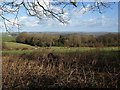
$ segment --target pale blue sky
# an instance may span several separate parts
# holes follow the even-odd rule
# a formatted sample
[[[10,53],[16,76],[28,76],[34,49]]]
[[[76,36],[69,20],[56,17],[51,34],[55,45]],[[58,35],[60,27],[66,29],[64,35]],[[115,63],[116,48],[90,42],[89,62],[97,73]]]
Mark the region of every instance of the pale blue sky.
[[[118,7],[117,3],[111,6],[111,8],[109,8],[105,9],[103,13],[101,14],[95,11],[96,12],[91,11],[84,14],[80,13],[79,7],[81,7],[82,6],[78,6],[78,8],[69,7],[70,10],[68,15],[67,15],[70,19],[69,24],[65,25],[63,25],[59,22],[56,20],[51,19],[47,20],[49,19],[38,20],[37,18],[29,16],[26,15],[26,11],[22,8],[21,8],[19,16],[19,21],[21,25],[21,31],[36,32],[118,32]],[[14,17],[11,15],[6,15],[7,18],[11,19]],[[5,31],[5,28],[0,28],[0,31]],[[14,27],[13,26],[13,31],[17,31],[18,30]],[[2,21],[0,18],[0,23],[1,25]]]

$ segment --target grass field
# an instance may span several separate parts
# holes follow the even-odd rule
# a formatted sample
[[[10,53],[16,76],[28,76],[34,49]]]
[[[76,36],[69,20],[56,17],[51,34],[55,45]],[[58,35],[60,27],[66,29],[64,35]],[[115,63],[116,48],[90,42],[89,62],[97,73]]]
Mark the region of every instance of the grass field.
[[[3,90],[29,90],[33,89],[37,90],[41,88],[63,88],[67,87],[68,88],[82,88],[86,87],[93,88],[120,88],[120,58],[119,60],[120,52],[120,48],[116,47],[36,47],[24,44],[17,43],[15,42],[11,42],[12,38],[11,40],[6,40],[3,42],[4,47],[2,51],[3,64],[2,65],[2,76]],[[51,53],[53,53],[52,57],[47,56]]]
[[[15,41],[15,37],[13,37],[3,36],[2,38],[2,42],[5,44],[3,45],[5,48],[4,50],[4,47],[2,53],[4,54],[2,55],[7,54],[26,54],[24,53],[28,54],[31,53],[35,51],[44,52],[48,52],[63,53],[72,53],[77,52],[75,53],[90,51],[97,51],[95,50],[100,51],[109,51],[107,52],[112,51],[119,51],[120,49],[120,48],[116,47],[36,47],[25,44],[17,43]]]
[[[36,47],[24,44],[22,44],[14,42],[4,42],[5,46],[6,49],[4,50],[3,48],[3,55],[6,54],[26,54],[24,53],[28,54],[31,53],[35,51],[44,52],[46,51],[47,52],[62,53],[73,53],[78,52],[76,53],[88,51],[93,51],[97,50],[102,51],[116,51],[120,50],[118,47]]]
[[[16,42],[15,37],[9,36],[11,37],[6,36],[2,36],[2,42],[15,42],[15,40]]]
[[[14,50],[19,49],[33,49],[35,47],[28,45],[19,43],[13,42],[4,42],[5,47],[8,49]]]
[[[102,51],[116,51],[120,50],[118,47],[100,47],[102,48],[98,47],[100,48],[90,47],[34,47],[29,45],[23,44],[12,42],[3,42],[5,43],[5,47],[8,49],[3,50],[2,53],[3,55],[8,54],[8,55],[11,54],[16,54],[14,55],[19,54],[29,54],[36,51],[41,52],[48,52],[61,53],[65,53],[63,54],[68,53],[77,53],[89,51],[97,51],[95,50],[99,51],[97,50]]]

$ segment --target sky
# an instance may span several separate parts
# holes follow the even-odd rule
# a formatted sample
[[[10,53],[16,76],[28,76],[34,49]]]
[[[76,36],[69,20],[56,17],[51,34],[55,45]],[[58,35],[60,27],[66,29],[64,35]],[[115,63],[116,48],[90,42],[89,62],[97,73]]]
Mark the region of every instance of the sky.
[[[112,4],[111,2],[111,7],[103,10],[103,12],[101,15],[99,12],[95,11],[88,11],[88,8],[84,9],[80,9],[81,7],[81,5],[77,5],[79,6],[76,8],[74,6],[68,7],[66,7],[66,11],[67,9],[65,16],[66,17],[69,19],[68,24],[63,24],[58,21],[54,19],[42,18],[44,19],[39,19],[35,17],[28,16],[23,8],[20,9],[19,17],[19,21],[17,21],[20,25],[20,31],[23,32],[25,31],[30,32],[118,32],[118,4]],[[3,23],[3,21],[0,17],[0,32],[5,32],[6,28],[5,30]],[[11,30],[16,32],[18,31],[16,26],[9,26]],[[13,20],[13,15],[10,15],[6,14],[5,16],[11,20]],[[89,7],[89,3],[86,3],[87,7]],[[55,7],[53,8],[57,8],[59,7]],[[83,12],[87,11],[86,12],[86,13]],[[7,23],[8,25],[10,24],[8,23]]]

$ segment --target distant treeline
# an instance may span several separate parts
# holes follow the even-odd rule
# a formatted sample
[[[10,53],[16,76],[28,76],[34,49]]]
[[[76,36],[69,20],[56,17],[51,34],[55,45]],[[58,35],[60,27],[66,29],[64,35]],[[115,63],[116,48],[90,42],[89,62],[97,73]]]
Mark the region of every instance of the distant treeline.
[[[97,36],[93,35],[88,35],[72,34],[66,34],[62,35],[56,34],[40,34],[40,33],[38,34],[34,33],[36,34],[31,33],[23,32],[19,34],[16,38],[16,42],[21,43],[27,44],[35,46],[47,47],[54,46],[61,46],[74,47],[87,46],[91,47],[104,46],[119,46],[120,44],[117,42],[119,41],[118,34],[109,33],[104,35]]]

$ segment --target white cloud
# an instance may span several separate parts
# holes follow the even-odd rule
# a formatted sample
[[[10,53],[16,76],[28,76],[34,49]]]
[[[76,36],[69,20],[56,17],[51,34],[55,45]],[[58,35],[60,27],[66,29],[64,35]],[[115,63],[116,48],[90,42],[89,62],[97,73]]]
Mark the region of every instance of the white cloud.
[[[117,27],[117,23],[115,22],[119,21],[115,18],[113,18],[103,15],[99,16],[101,17],[91,17],[83,18],[84,16],[71,19],[70,26],[71,27],[78,27],[83,28],[81,27],[92,28],[103,28],[104,30],[104,27],[108,28],[112,27],[110,28],[115,27]]]
[[[26,20],[27,18],[27,16],[24,16],[20,17],[21,22],[22,20]]]
[[[21,25],[23,27],[33,28],[37,26],[38,26],[39,21],[35,19],[31,19],[31,17],[23,16],[18,19],[20,20],[10,19],[10,22],[6,21],[6,24],[9,29],[16,28],[18,28],[18,25]],[[5,30],[5,26],[3,21],[0,21],[0,26],[1,30],[3,27]]]
[[[0,28],[3,28],[4,26],[4,24],[1,20],[0,22]]]
[[[88,3],[86,7],[82,7],[82,9],[80,9],[80,13],[83,14],[87,12],[91,9],[90,7],[90,3],[89,5]]]
[[[39,21],[35,19],[33,19],[30,17],[26,16],[22,16],[22,18],[21,16],[18,22],[18,23],[23,25],[27,27],[33,27],[38,26]]]
[[[109,26],[114,24],[114,26],[117,19],[104,16],[103,14],[101,17],[101,22],[102,26]]]
[[[2,10],[0,8],[0,15],[2,15]]]

